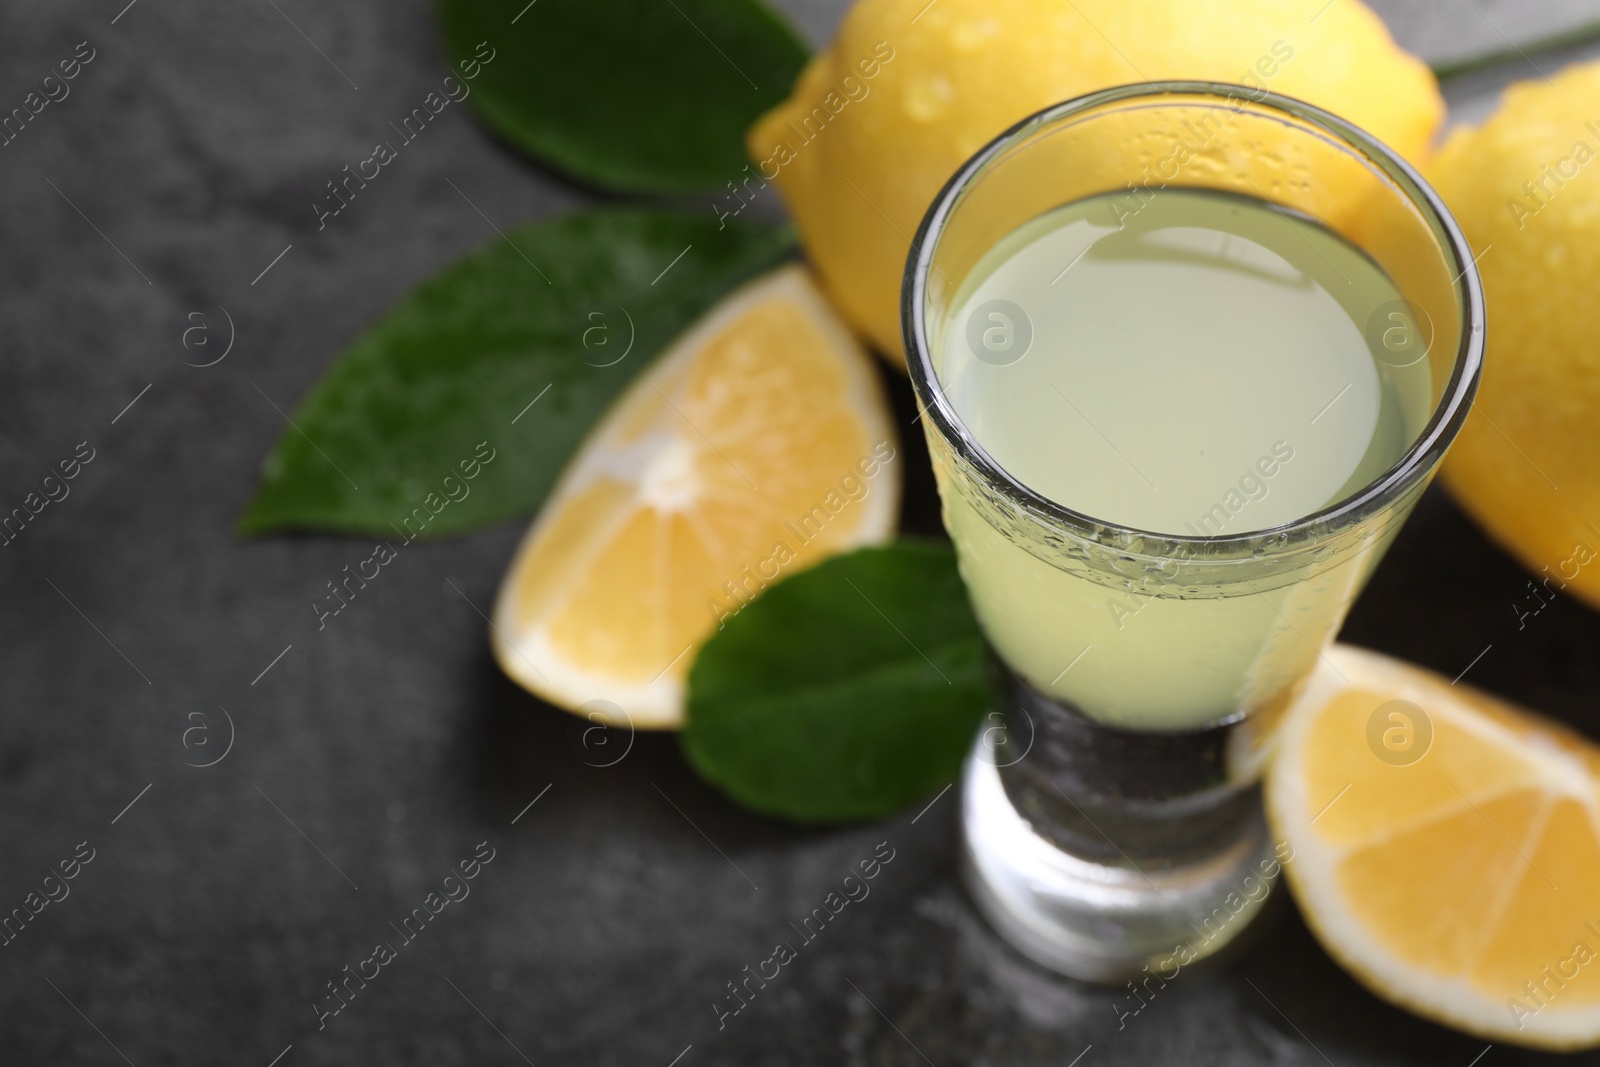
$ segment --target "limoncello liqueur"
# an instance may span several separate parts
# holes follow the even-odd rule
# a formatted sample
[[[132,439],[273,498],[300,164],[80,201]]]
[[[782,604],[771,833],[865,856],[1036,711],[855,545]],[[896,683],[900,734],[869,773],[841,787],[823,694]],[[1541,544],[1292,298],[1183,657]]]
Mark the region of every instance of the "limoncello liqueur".
[[[941,385],[980,447],[1016,480],[1067,508],[1104,523],[1163,535],[1223,537],[1270,529],[1332,505],[1370,483],[1402,456],[1428,420],[1433,404],[1425,331],[1385,272],[1355,246],[1307,218],[1234,194],[1169,188],[1141,201],[1124,194],[1088,198],[1043,214],[999,241],[968,275],[933,341]],[[1011,540],[958,494],[944,493],[946,517],[978,615],[1001,657],[1038,689],[1118,727],[1158,729],[1194,728],[1252,708],[1301,675],[1318,650],[1303,635],[1327,632],[1316,620],[1341,617],[1370,565],[1359,557],[1310,581],[1267,590],[1246,581],[1199,598],[1179,596],[1154,580],[1117,588],[1043,560]]]

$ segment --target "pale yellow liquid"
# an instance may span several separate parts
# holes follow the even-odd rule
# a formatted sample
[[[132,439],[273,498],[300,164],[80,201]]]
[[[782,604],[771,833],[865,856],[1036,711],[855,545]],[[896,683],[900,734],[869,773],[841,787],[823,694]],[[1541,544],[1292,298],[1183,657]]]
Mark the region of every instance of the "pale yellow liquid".
[[[1061,505],[1102,522],[1154,533],[1212,537],[1269,529],[1318,511],[1370,483],[1402,455],[1427,421],[1431,406],[1428,362],[1419,343],[1378,348],[1372,322],[1412,329],[1391,279],[1360,251],[1316,224],[1251,199],[1168,188],[1141,202],[1130,196],[1090,198],[1039,217],[999,242],[970,273],[934,343],[938,378],[981,448],[1017,480]],[[1269,702],[1302,675],[1336,628],[1372,563],[1360,556],[1309,580],[1289,585],[1244,581],[1198,592],[1167,587],[1160,574],[1109,585],[1029,551],[970,500],[943,483],[946,519],[980,620],[1001,657],[1037,687],[1107,722],[1136,728],[1177,729],[1204,725]]]

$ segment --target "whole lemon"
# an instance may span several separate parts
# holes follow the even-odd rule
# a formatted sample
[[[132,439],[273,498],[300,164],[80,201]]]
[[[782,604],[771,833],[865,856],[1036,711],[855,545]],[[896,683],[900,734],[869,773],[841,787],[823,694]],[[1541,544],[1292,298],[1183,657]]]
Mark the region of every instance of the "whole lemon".
[[[1566,69],[1551,82],[1530,82],[1510,87],[1496,113],[1479,128],[1455,131],[1430,167],[1430,177],[1460,223],[1479,258],[1489,324],[1481,386],[1472,412],[1442,471],[1452,493],[1491,536],[1546,580],[1546,598],[1566,584],[1592,604],[1600,607],[1600,338],[1600,79],[1600,63]]]
[[[1380,19],[1356,0],[931,0],[861,0],[847,15],[833,44],[810,61],[789,99],[759,120],[747,136],[747,150],[764,180],[777,182],[824,284],[853,325],[903,364],[898,311],[901,278],[911,240],[934,197],[959,166],[993,137],[1034,111],[1094,90],[1139,81],[1185,79],[1237,82],[1305,100],[1337,113],[1414,160],[1426,150],[1444,114],[1436,83],[1428,67],[1396,46]]]

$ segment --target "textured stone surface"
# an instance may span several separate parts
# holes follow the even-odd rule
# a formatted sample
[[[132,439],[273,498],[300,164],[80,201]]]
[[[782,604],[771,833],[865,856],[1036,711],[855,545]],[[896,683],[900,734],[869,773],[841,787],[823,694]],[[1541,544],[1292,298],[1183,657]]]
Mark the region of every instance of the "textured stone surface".
[[[1187,973],[1119,1028],[1117,994],[1046,977],[994,943],[952,882],[952,798],[873,826],[801,831],[733,808],[689,773],[671,737],[641,737],[614,767],[587,766],[570,720],[507,684],[489,660],[482,617],[520,531],[513,526],[410,549],[320,634],[309,601],[369,544],[330,536],[239,541],[230,531],[283,417],[336,351],[421,277],[494,233],[450,182],[500,225],[584,204],[591,197],[504,151],[458,108],[445,114],[320,234],[310,200],[443,77],[428,4],[420,2],[183,4],[102,2],[33,0],[0,12],[0,109],[8,109],[87,37],[97,57],[0,157],[0,509],[10,509],[83,440],[97,451],[71,489],[0,553],[0,911],[18,906],[84,840],[96,858],[0,955],[0,1063],[164,1064],[282,1063],[568,1063],[695,1064],[1068,1064],[1092,1045],[1082,1064],[1471,1064],[1484,1044],[1422,1023],[1368,996],[1330,962],[1286,904],[1230,969]],[[1600,616],[1560,599],[1518,631],[1512,608],[1527,579],[1435,491],[1424,502],[1349,623],[1346,637],[1457,674],[1489,646],[1467,677],[1600,734]],[[850,907],[721,1032],[711,1004],[781,939],[879,841],[896,851],[867,899]],[[320,1033],[312,1003],[485,840],[496,853],[477,878]],[[237,737],[215,767],[187,766],[179,742],[193,699],[226,707]],[[237,331],[229,357],[208,369],[185,366],[180,331],[200,322],[220,346],[230,329]],[[935,533],[937,514],[925,473],[908,490],[908,527]],[[841,5],[808,3],[800,19],[813,38],[825,36]],[[1496,1047],[1482,1067],[1536,1059]],[[916,435],[907,433],[908,470],[923,463]],[[905,384],[895,379],[902,426],[910,422]],[[1409,2],[1406,26],[1434,25]]]

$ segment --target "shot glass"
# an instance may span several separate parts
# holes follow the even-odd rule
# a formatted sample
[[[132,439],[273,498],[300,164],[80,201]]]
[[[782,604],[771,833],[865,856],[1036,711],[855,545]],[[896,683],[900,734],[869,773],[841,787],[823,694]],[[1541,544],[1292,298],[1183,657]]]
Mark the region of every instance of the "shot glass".
[[[970,598],[992,649],[997,699],[965,766],[961,809],[962,877],[980,909],[1004,938],[1035,961],[1071,976],[1104,981],[1199,960],[1233,940],[1259,911],[1289,853],[1265,828],[1258,782],[1275,723],[1293,701],[1466,418],[1479,376],[1485,332],[1482,292],[1468,243],[1440,200],[1411,166],[1364,132],[1324,110],[1258,89],[1202,81],[1135,84],[1094,93],[1039,111],[991,141],[952,177],[926,214],[909,256],[902,296],[904,343],[949,530]],[[959,360],[1049,359],[1029,328],[1027,308],[1002,302],[980,329],[951,320],[997,243],[1047,212],[1089,197],[1123,194],[1131,207],[1176,190],[1202,190],[1248,198],[1290,218],[1314,221],[1366,254],[1402,296],[1363,324],[1375,361],[1412,369],[1422,401],[1398,458],[1371,481],[1296,518],[1264,529],[1176,534],[1127,527],[1046,495],[1000,464],[960,414],[945,377]],[[1286,360],[1298,351],[1293,332],[1282,339]]]

